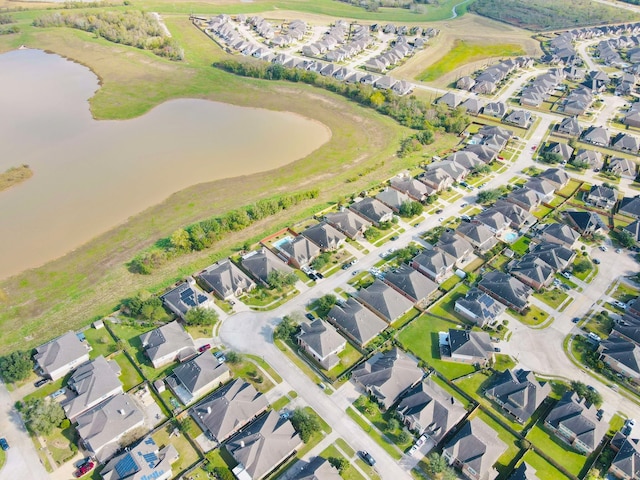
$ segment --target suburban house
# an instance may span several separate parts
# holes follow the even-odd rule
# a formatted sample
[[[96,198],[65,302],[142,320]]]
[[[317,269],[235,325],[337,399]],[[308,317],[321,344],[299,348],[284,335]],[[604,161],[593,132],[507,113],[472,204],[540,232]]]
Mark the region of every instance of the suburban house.
[[[615,331],[607,340],[601,341],[598,350],[601,360],[612,369],[627,378],[636,383],[640,383],[640,347],[632,341],[617,335]]]
[[[472,288],[467,292],[465,296],[456,300],[454,307],[455,312],[459,313],[464,318],[473,322],[480,327],[491,324],[497,320],[500,316],[506,310],[505,306],[488,295],[484,292],[476,288]]]
[[[605,128],[592,126],[587,129],[583,134],[582,139],[585,142],[590,143],[594,145],[605,147],[609,145],[610,139],[609,134]]]
[[[420,253],[410,261],[410,266],[416,270],[434,281],[439,283],[446,279],[453,272],[457,259],[446,252],[436,248],[431,250],[426,250]]]
[[[543,203],[551,200],[556,189],[553,184],[543,178],[535,177],[530,179],[525,183],[524,188],[527,188],[535,192]]]
[[[592,212],[572,211],[565,211],[564,213],[565,217],[571,226],[575,228],[581,235],[590,236],[609,230],[607,227],[597,214]]]
[[[483,114],[488,116],[492,116],[500,119],[506,114],[507,106],[502,102],[488,102],[483,109]]]
[[[568,161],[571,157],[573,153],[573,148],[567,144],[558,142],[551,142],[545,150],[545,153],[559,155],[564,162]]]
[[[449,464],[459,468],[464,476],[472,480],[493,480],[498,477],[498,472],[493,466],[501,455],[508,449],[507,445],[499,438],[497,433],[479,418],[474,418],[465,423],[452,439],[444,446],[443,455]]]
[[[456,108],[460,104],[461,100],[455,93],[451,92],[447,92],[441,97],[436,101],[436,104],[443,104],[447,106],[452,109]]]
[[[637,154],[640,147],[640,143],[637,137],[624,133],[619,133],[612,141],[612,148],[622,151],[634,154]]]
[[[400,397],[404,393],[422,379],[424,374],[423,370],[418,367],[417,361],[408,356],[398,348],[395,347],[384,353],[378,353],[353,370],[351,377],[353,381],[360,385],[379,402],[385,411],[392,406]]]
[[[628,225],[622,228],[626,231],[630,234],[631,234],[635,241],[638,242],[640,241],[640,220],[635,220],[635,221]]]
[[[291,273],[294,271],[276,255],[267,248],[263,246],[260,250],[251,252],[241,257],[241,265],[256,281],[265,286],[268,286],[269,275],[275,271],[279,271],[285,274]]]
[[[417,178],[420,181],[435,192],[439,192],[445,190],[453,185],[454,180],[445,170],[439,169],[435,169],[420,173]]]
[[[35,348],[34,361],[39,372],[45,377],[54,380],[61,378],[81,364],[89,361],[89,347],[86,343],[82,342],[79,338],[72,330],[43,345]]]
[[[576,244],[580,237],[580,234],[566,224],[552,223],[543,226],[539,232],[539,237],[544,241],[563,245],[571,249],[575,248]]]
[[[329,224],[325,222],[321,222],[304,230],[301,234],[320,247],[322,251],[334,251],[341,247],[345,243],[346,237],[345,235]]]
[[[494,235],[487,227],[481,224],[462,222],[456,229],[456,234],[471,243],[479,252],[483,253],[488,251],[495,246],[498,242],[497,238]]]
[[[581,134],[582,130],[579,124],[577,116],[573,116],[569,117],[566,117],[558,124],[557,128],[557,132],[563,134],[574,137],[577,137]]]
[[[461,403],[429,378],[413,386],[401,400],[396,409],[404,424],[419,435],[425,435],[437,444],[441,441],[448,432],[463,419],[467,412]]]
[[[518,467],[514,469],[512,473],[508,478],[508,480],[540,480],[535,469],[525,462],[522,462]]]
[[[479,283],[478,288],[503,304],[521,313],[528,307],[528,301],[529,297],[532,293],[532,289],[517,279],[509,275],[499,271],[493,271],[485,274]]]
[[[240,379],[236,379],[217,390],[195,406],[190,409],[190,415],[207,435],[216,442],[221,443],[240,430],[257,416],[267,410],[269,404],[266,396],[260,393],[249,383]]]
[[[477,115],[483,109],[483,105],[478,98],[469,97],[463,102],[458,107],[464,109],[465,112],[473,115]],[[471,78],[469,77],[462,77],[465,78]]]
[[[559,438],[583,453],[588,454],[594,451],[598,446],[608,428],[608,423],[597,418],[597,408],[580,397],[574,392],[569,391],[565,393],[561,399],[546,417],[544,425]]]
[[[367,221],[372,223],[374,226],[378,226],[382,223],[391,221],[393,217],[393,211],[384,204],[375,198],[367,197],[350,205],[349,209]]]
[[[299,472],[293,473],[294,468],[296,470],[299,468],[297,464],[289,468],[286,475],[290,473],[293,474],[287,478],[298,480],[343,480],[338,470],[327,459],[317,456],[315,456],[301,468]],[[300,460],[299,463],[304,464],[305,460]]]
[[[173,478],[173,474],[171,465],[179,458],[179,453],[171,443],[160,449],[152,437],[149,436],[140,441],[137,445],[130,447],[122,453],[114,457],[105,465],[100,474],[103,480],[136,480],[141,479],[168,480]]]
[[[389,323],[393,322],[413,307],[413,302],[397,291],[379,279],[375,279],[371,285],[358,291],[356,299],[385,321]]]
[[[617,191],[609,187],[593,185],[588,193],[584,194],[584,199],[585,203],[604,209],[609,210],[613,209],[617,201]]]
[[[607,170],[615,175],[619,176],[623,178],[631,179],[635,179],[637,174],[637,165],[631,160],[625,158],[617,157],[612,157],[608,163]]]
[[[108,398],[123,392],[122,384],[119,377],[121,371],[119,366],[114,360],[108,361],[102,356],[98,356],[94,360],[81,365],[75,370],[67,382],[67,386],[74,395],[70,395],[62,404],[66,416],[72,422],[80,415]]]
[[[365,231],[371,226],[371,222],[365,220],[351,211],[352,210],[347,210],[340,212],[330,213],[325,216],[326,221],[331,225],[351,239],[355,239],[363,236]]]
[[[176,320],[160,327],[145,333],[139,336],[142,347],[155,368],[159,368],[177,360],[181,362],[187,360],[196,354],[195,346],[192,338]]]
[[[246,292],[251,291],[256,285],[254,281],[232,262],[228,258],[215,263],[199,273],[198,278],[203,282],[204,286],[209,288],[215,295],[224,300],[228,300],[235,296],[239,296]]]
[[[346,347],[346,340],[330,325],[319,318],[311,322],[303,322],[300,326],[301,330],[297,337],[298,343],[303,350],[312,358],[320,364],[323,369],[330,370],[341,362],[338,355]]]
[[[224,445],[225,448],[238,464],[232,471],[239,480],[259,480],[265,477],[278,466],[290,457],[303,443],[300,437],[289,420],[281,418],[278,413],[272,410],[259,418],[247,427],[238,435]]]
[[[298,269],[309,266],[321,253],[321,248],[303,235],[299,235],[292,240],[293,241],[283,243],[279,250],[286,258],[289,264]]]
[[[551,387],[550,383],[540,383],[535,377],[534,372],[523,370],[505,370],[504,372],[497,374],[492,381],[491,385],[485,392],[485,396],[495,402],[512,417],[518,422],[522,424],[527,422],[549,394],[551,393]]]
[[[122,393],[109,398],[90,410],[76,418],[76,428],[84,446],[100,463],[104,462],[116,453],[121,447],[118,441],[127,433],[144,425],[144,415],[138,408],[132,398],[127,393]]]
[[[422,302],[431,296],[437,290],[438,285],[426,276],[421,274],[416,270],[405,265],[403,265],[394,271],[387,272],[383,281],[396,291],[408,299],[414,304]]]
[[[504,123],[511,124],[523,128],[527,129],[531,126],[533,119],[529,111],[521,110],[514,110],[504,119]]]
[[[500,234],[510,227],[511,223],[511,220],[507,218],[499,211],[493,208],[491,208],[482,212],[475,216],[472,223],[482,224],[494,234]]]
[[[447,337],[447,344],[451,360],[456,361],[473,364],[479,364],[484,366],[494,359],[494,348],[491,342],[489,334],[483,331],[476,331],[457,329],[449,329]]]
[[[184,405],[188,405],[215,388],[220,386],[231,378],[232,373],[224,363],[220,363],[209,351],[206,351],[195,358],[176,367],[171,374],[165,380],[168,386]]]
[[[189,310],[196,307],[209,308],[214,304],[213,300],[204,292],[198,288],[194,279],[190,276],[186,281],[182,282],[168,292],[164,294],[160,297],[165,307],[183,320]]]
[[[617,478],[623,480],[634,480],[640,478],[640,439],[626,437],[623,441],[612,462],[608,472]]]
[[[494,206],[482,213],[484,214],[482,218],[486,218],[485,215],[490,212],[499,214],[511,223],[508,225],[515,230],[527,230],[539,220],[535,216],[528,211],[517,204],[503,199],[498,199]],[[498,219],[501,217],[496,217],[494,218]]]
[[[512,191],[506,196],[504,200],[514,204],[529,212],[530,212],[539,206],[541,202],[540,198],[536,192],[530,189],[526,188],[521,188],[516,190]]]
[[[603,163],[602,154],[596,151],[584,149],[579,149],[576,154],[574,158],[574,162],[586,163],[589,168],[596,169],[600,169],[603,167]]]
[[[392,188],[404,193],[415,201],[424,202],[429,196],[436,191],[425,184],[411,177],[405,176],[396,176],[391,179],[390,184]]]
[[[569,182],[570,178],[566,171],[562,169],[556,168],[549,168],[542,172],[537,177],[545,180],[553,185],[556,189],[556,190],[564,188]]]
[[[513,264],[509,268],[509,273],[525,284],[536,290],[540,290],[550,285],[554,279],[555,270],[542,260],[534,255],[528,254]]]
[[[329,312],[327,316],[327,320],[342,330],[351,339],[360,346],[364,346],[386,328],[388,324],[367,308],[358,302],[354,298],[350,298],[341,305],[335,305]]]
[[[623,198],[620,204],[619,213],[638,219],[640,219],[640,197],[637,196],[632,198],[627,197]]]
[[[550,242],[543,241],[534,246],[530,244],[530,252],[524,255],[520,260],[526,260],[539,259],[545,262],[550,267],[556,271],[564,270],[566,268],[571,264],[577,254],[566,246]]]
[[[402,205],[403,204],[411,201],[408,195],[395,189],[391,188],[385,188],[382,192],[378,193],[375,198],[380,201],[396,213],[398,213]]]
[[[456,266],[459,267],[472,257],[473,251],[473,245],[468,241],[460,236],[446,232],[444,232],[440,237],[436,246],[439,250],[444,252],[456,259]]]

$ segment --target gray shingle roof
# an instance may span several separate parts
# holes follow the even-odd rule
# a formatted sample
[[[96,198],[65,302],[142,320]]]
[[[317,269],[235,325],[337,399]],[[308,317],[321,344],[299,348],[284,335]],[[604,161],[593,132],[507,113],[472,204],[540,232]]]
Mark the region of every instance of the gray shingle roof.
[[[528,188],[523,188],[510,192],[504,200],[518,204],[530,211],[539,205],[540,201],[539,197],[536,192]]]
[[[484,359],[488,360],[493,354],[494,349],[488,333],[459,329],[450,329],[448,333],[448,339],[452,356],[459,355]]]
[[[525,370],[505,370],[494,378],[492,382],[491,387],[486,390],[485,395],[497,401],[503,408],[520,421],[524,423],[530,418],[551,391],[551,386],[549,383],[541,384],[537,381],[533,373]]]
[[[254,288],[255,282],[241,270],[232,262],[228,259],[224,259],[208,267],[198,275],[200,279],[220,296],[226,298],[235,294],[240,291],[246,291]]]
[[[636,242],[640,241],[640,220],[637,220],[624,227],[623,228],[623,229],[631,234],[636,241]]]
[[[506,307],[499,302],[477,288],[471,288],[464,297],[460,298],[456,301],[456,312],[460,307],[470,312],[477,318],[477,323],[481,325],[494,321],[505,311]]]
[[[219,379],[226,375],[230,370],[224,363],[220,364],[216,358],[208,351],[206,351],[197,357],[174,368],[172,376],[176,378],[181,386],[189,391],[189,393],[193,394],[202,388]]]
[[[384,353],[378,353],[352,371],[352,379],[365,387],[387,408],[397,401],[402,393],[422,379],[424,372],[417,366],[417,361],[409,357],[396,347]]]
[[[377,278],[371,285],[366,288],[359,291],[356,298],[377,314],[390,323],[394,321],[413,307],[413,303],[388,285]]]
[[[599,350],[601,354],[614,360],[620,363],[633,372],[634,372],[636,376],[640,376],[640,348],[638,345],[623,338],[613,335],[600,343]]]
[[[302,340],[322,358],[324,358],[340,347],[345,345],[346,341],[331,325],[319,319],[312,322],[304,322],[300,325],[301,330],[297,337]]]
[[[395,189],[391,188],[388,188],[377,194],[375,198],[394,210],[399,210],[403,203],[410,201],[410,198],[405,194]]]
[[[402,266],[395,271],[387,272],[385,278],[385,282],[396,287],[402,291],[416,302],[423,300],[437,290],[438,286],[437,284],[417,271],[407,266]]]
[[[429,378],[410,389],[398,405],[397,410],[405,419],[409,419],[413,428],[419,428],[419,434],[426,433],[438,443],[467,413],[463,405]]]
[[[371,222],[365,220],[349,210],[347,210],[342,212],[330,213],[325,216],[328,223],[329,223],[348,236],[353,237],[357,236],[360,232],[365,230],[371,226]]]
[[[477,247],[487,250],[496,245],[498,241],[490,230],[486,226],[473,223],[467,223],[463,222],[457,227],[456,232],[469,239]]]
[[[190,309],[209,301],[209,297],[196,286],[196,285],[192,278],[191,281],[184,281],[177,285],[177,286],[161,296],[163,303],[183,318]]]
[[[377,223],[391,219],[392,214],[392,210],[380,201],[371,197],[367,197],[350,205],[350,209],[358,213],[371,222]]]
[[[287,476],[291,480],[343,480],[337,469],[331,465],[327,459],[320,457],[314,457],[299,473],[293,472],[291,467],[287,473],[292,475]]]
[[[332,226],[325,222],[322,222],[318,224],[310,227],[303,231],[302,234],[324,250],[331,250],[335,249],[346,239],[345,235]]]
[[[587,405],[586,400],[580,400],[576,393],[570,391],[564,394],[562,398],[551,411],[546,418],[545,422],[557,429],[561,426],[568,431],[573,433],[579,441],[585,445],[591,450],[595,449],[606,432],[608,425],[604,422],[598,420],[596,416],[597,408],[593,405]]]
[[[358,343],[363,346],[370,341],[387,327],[387,323],[381,319],[370,310],[362,305],[353,298],[349,298],[342,306],[336,304],[329,312],[327,318],[332,321],[340,328],[350,335]]]
[[[634,197],[632,198],[626,197],[622,199],[620,206],[619,212],[632,216],[636,218],[640,218],[640,197]]]
[[[479,287],[483,290],[493,293],[499,300],[508,305],[514,305],[520,309],[527,307],[528,299],[532,292],[532,289],[518,280],[511,276],[499,271],[493,271],[484,275],[482,279],[479,283]]]
[[[622,444],[613,461],[611,466],[616,469],[625,473],[628,477],[633,479],[640,478],[640,440],[636,439],[626,438]]]
[[[565,224],[552,223],[547,225],[541,230],[545,235],[553,238],[566,245],[572,245],[580,238],[580,234],[567,225]]]
[[[267,248],[262,248],[261,250],[242,257],[241,264],[253,277],[265,283],[266,283],[270,273],[277,270],[286,273],[291,273],[293,270]]]
[[[474,418],[466,422],[463,426],[449,442],[444,446],[444,454],[459,461],[461,463],[477,472],[480,478],[495,478],[493,466],[501,455],[507,450],[507,446],[503,441],[498,438],[497,432],[490,428],[488,425],[478,418]]]
[[[87,346],[82,343],[74,332],[70,331],[63,335],[47,343],[36,348],[36,352],[34,356],[34,360],[43,371],[48,374],[57,370],[75,361],[77,361],[88,354]]]
[[[261,479],[285,459],[303,443],[289,420],[282,419],[274,410],[261,417],[254,422],[241,433],[225,444],[227,450],[237,462],[243,465],[247,473],[255,480]]]
[[[435,276],[445,275],[456,263],[457,259],[445,251],[438,249],[433,249],[431,250],[426,250],[417,255],[412,261],[412,264],[415,264],[430,272]]]
[[[268,407],[268,399],[260,393],[249,383],[240,379],[236,379],[213,393],[190,410],[191,416],[220,443],[236,431],[244,426],[253,418]]]
[[[561,188],[569,182],[570,178],[568,174],[564,170],[557,168],[549,168],[543,172],[538,175],[538,177],[546,180],[551,183],[557,188]]]
[[[177,357],[183,352],[187,355],[195,353],[195,346],[191,337],[176,320],[160,327],[140,335],[141,344],[150,360],[159,359],[168,355],[173,354]]]
[[[520,464],[520,466],[515,469],[509,477],[508,480],[540,480],[536,473],[537,473],[535,469],[528,464],[524,462]]]
[[[297,262],[300,266],[305,266],[307,265],[320,254],[320,247],[311,241],[306,236],[300,235],[290,242],[285,243],[282,247],[283,251]]]
[[[591,234],[600,230],[607,230],[607,227],[597,214],[593,212],[571,211],[565,211],[564,214],[578,230],[580,232],[584,234]]]

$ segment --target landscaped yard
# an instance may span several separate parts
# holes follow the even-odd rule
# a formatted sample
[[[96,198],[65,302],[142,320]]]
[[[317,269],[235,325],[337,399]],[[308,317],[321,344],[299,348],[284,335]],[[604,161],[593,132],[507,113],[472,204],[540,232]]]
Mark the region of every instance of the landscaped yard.
[[[246,358],[241,358],[240,362],[234,363],[227,362],[227,366],[232,370],[233,376],[237,378],[239,377],[244,379],[250,383],[260,392],[265,393],[275,386],[271,381],[271,380],[264,375],[253,362]]]
[[[200,458],[199,452],[192,444],[184,433],[173,434],[176,425],[171,421],[168,421],[165,425],[156,432],[152,436],[159,448],[162,448],[170,443],[175,447],[179,454],[178,460],[172,465],[172,469],[176,478],[184,470]],[[186,421],[192,424],[188,435],[191,436],[192,432],[194,438],[199,434],[199,430],[195,430],[195,424],[191,418],[187,417]]]
[[[526,438],[539,449],[543,451],[556,462],[571,473],[577,476],[580,472],[586,461],[587,457],[574,451],[570,446],[551,435],[538,424],[529,431]]]
[[[527,236],[522,236],[513,243],[510,247],[515,253],[521,256],[527,253],[529,244],[531,240]]]
[[[47,448],[54,459],[57,465],[61,465],[74,456],[77,450],[76,446],[79,439],[76,431],[74,427],[69,427],[63,430],[59,428],[54,428],[53,432],[49,435],[44,437],[45,439]]]
[[[116,355],[113,358],[118,364],[121,370],[120,379],[123,384],[124,391],[127,391],[133,387],[141,383],[143,379],[138,372],[134,366],[129,360],[126,356],[124,352],[121,352]]]
[[[450,277],[440,284],[439,288],[444,291],[448,292],[455,287],[458,283],[462,281],[462,279],[455,274]]]
[[[546,321],[549,315],[536,306],[531,304],[528,305],[527,312],[523,315],[511,309],[507,309],[508,313],[518,320],[526,325],[532,326],[536,326],[541,324]]]
[[[420,311],[415,308],[412,308],[402,316],[393,322],[392,325],[395,329],[401,329],[405,325],[415,318],[420,314]]]
[[[541,219],[553,211],[553,209],[552,208],[541,205],[538,208],[533,211],[533,214],[536,218]]]
[[[541,294],[537,292],[532,295],[545,303],[555,310],[568,298],[568,294],[564,292],[558,288],[554,288],[543,291]]]
[[[623,283],[619,283],[614,291],[609,295],[619,301],[625,303],[632,299],[636,298],[640,293],[637,289],[631,287]]]
[[[408,449],[412,444],[414,439],[413,435],[406,435],[405,439],[401,438],[403,429],[402,424],[394,418],[395,410],[390,410],[386,412],[382,412],[379,406],[368,398],[364,396],[360,396],[354,403],[354,407],[360,411],[363,415],[392,441],[397,446],[404,451]]]
[[[571,179],[567,185],[563,188],[557,192],[559,194],[565,197],[569,197],[574,194],[576,190],[580,187],[581,183],[580,181],[573,179]]]
[[[256,355],[244,354],[245,357],[251,360],[256,363],[269,374],[270,377],[278,384],[282,383],[282,379],[272,367],[262,358]]]
[[[105,328],[100,329],[88,328],[83,333],[87,341],[91,346],[92,350],[90,353],[90,358],[93,359],[101,355],[106,357],[117,351],[116,342],[110,334]]]
[[[333,379],[335,379],[346,370],[360,360],[363,357],[360,353],[351,343],[347,342],[344,350],[337,355],[340,359],[340,363],[331,370],[326,372],[327,376]]]
[[[441,317],[448,318],[457,323],[463,324],[464,323],[455,311],[454,308],[456,300],[464,296],[469,291],[469,287],[464,284],[459,284],[459,285],[436,303],[429,307],[428,312]]]
[[[540,479],[560,479],[564,477],[564,475],[552,465],[539,455],[532,451],[528,451],[523,458],[524,461],[536,470],[537,477]]]
[[[350,457],[345,459],[350,463],[343,471],[340,475],[344,480],[366,480],[353,466]],[[326,459],[335,458],[345,458],[335,446],[331,445],[321,452],[319,456]]]
[[[606,310],[593,314],[581,327],[584,331],[596,333],[602,338],[606,338],[610,334],[613,327],[613,319],[611,318]]]
[[[397,338],[403,347],[421,359],[441,373],[446,377],[450,379],[457,378],[475,371],[475,369],[472,365],[456,362],[444,361],[440,359],[438,332],[446,332],[451,328],[456,328],[461,324],[435,317],[427,313],[420,316],[399,333]]]
[[[352,407],[347,407],[346,412],[362,429],[392,457],[397,460],[401,460],[402,455],[398,449],[396,448],[384,438],[379,430],[371,425]]]

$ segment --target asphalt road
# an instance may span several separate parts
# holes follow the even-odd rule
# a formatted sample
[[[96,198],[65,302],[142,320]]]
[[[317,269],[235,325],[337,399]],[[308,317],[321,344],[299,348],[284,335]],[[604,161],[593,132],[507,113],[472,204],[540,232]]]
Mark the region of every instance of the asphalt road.
[[[6,438],[11,448],[6,452],[7,460],[0,473],[0,480],[16,480],[20,479],[39,480],[48,480],[49,476],[36,453],[34,445],[30,438],[18,413],[13,407],[14,403],[4,383],[0,383],[0,437]]]

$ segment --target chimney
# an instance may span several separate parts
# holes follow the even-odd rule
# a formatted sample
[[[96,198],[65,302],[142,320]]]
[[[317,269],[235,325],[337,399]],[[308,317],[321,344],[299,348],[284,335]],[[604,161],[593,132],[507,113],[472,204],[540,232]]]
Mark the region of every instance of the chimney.
[[[119,409],[117,410],[120,415],[124,416],[126,412],[125,411],[124,409]]]

